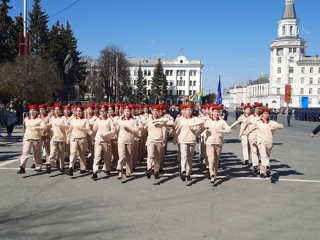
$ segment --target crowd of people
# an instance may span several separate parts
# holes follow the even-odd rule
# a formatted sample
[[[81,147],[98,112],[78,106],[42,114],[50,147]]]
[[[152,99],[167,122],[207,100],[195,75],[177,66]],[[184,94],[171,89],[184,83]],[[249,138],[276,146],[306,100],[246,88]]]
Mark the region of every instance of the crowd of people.
[[[222,150],[224,134],[229,134],[237,124],[241,124],[240,136],[243,149],[243,161],[247,166],[251,154],[253,171],[262,177],[270,176],[270,166],[269,159],[273,143],[273,134],[276,129],[282,129],[283,125],[270,120],[270,111],[267,107],[262,110],[262,104],[256,103],[252,106],[249,104],[244,107],[244,112],[230,128],[224,119],[227,115],[221,108],[213,103],[202,106],[200,111],[195,115],[194,104],[173,105],[169,111],[165,105],[161,104],[150,106],[146,105],[103,104],[76,105],[72,106],[56,103],[51,108],[44,104],[28,106],[29,116],[23,120],[24,133],[23,146],[19,174],[23,174],[32,148],[34,155],[33,167],[40,172],[45,158],[46,173],[51,173],[51,169],[56,161],[61,173],[66,171],[68,175],[73,176],[77,159],[80,164],[80,174],[86,173],[89,169],[93,170],[92,179],[97,179],[101,163],[103,163],[102,171],[109,176],[112,169],[116,169],[118,173],[118,179],[122,179],[124,172],[127,178],[143,160],[145,152],[147,153],[147,163],[146,176],[150,179],[153,173],[155,179],[159,179],[159,173],[164,169],[164,160],[169,136],[173,137],[173,144],[177,145],[177,161],[180,166],[181,181],[191,180],[193,158],[197,140],[199,138],[199,150],[203,165],[207,168],[209,179],[213,183],[217,177],[219,162]],[[69,168],[65,169],[66,160]],[[253,108],[254,114],[249,114]],[[261,160],[259,171],[259,156]]]

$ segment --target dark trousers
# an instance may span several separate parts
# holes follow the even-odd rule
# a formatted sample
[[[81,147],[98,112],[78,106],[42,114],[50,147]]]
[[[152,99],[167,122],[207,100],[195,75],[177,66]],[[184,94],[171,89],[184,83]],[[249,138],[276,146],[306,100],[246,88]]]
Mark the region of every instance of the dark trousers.
[[[7,124],[7,132],[8,134],[12,134],[14,128],[14,124],[12,124],[8,126]]]
[[[287,116],[287,122],[288,126],[290,126],[290,122],[291,116]]]

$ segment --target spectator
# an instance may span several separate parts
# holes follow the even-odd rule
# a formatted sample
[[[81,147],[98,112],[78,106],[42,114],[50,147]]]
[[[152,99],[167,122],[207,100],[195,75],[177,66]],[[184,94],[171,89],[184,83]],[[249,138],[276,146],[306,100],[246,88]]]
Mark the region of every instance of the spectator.
[[[24,115],[29,112],[29,108],[28,110],[29,105],[27,101],[25,100],[23,100],[21,108],[22,112],[22,120],[25,116]]]
[[[179,114],[179,106],[176,106],[176,104],[173,104],[170,109],[170,114],[174,119],[174,121]]]
[[[223,120],[227,121],[228,116],[228,112],[226,107],[223,107],[222,114],[222,116]]]
[[[290,121],[292,114],[292,109],[289,109],[287,113],[287,125],[290,126]]]
[[[6,114],[7,130],[7,135],[8,133],[7,137],[11,137],[12,135],[13,130],[14,128],[14,124],[17,120],[17,113],[15,109],[14,110],[14,106],[15,105],[11,104],[8,107],[7,111],[6,109]]]
[[[4,104],[0,101],[0,137],[2,137],[1,132],[1,128],[3,124],[4,126],[5,120],[5,108]]]

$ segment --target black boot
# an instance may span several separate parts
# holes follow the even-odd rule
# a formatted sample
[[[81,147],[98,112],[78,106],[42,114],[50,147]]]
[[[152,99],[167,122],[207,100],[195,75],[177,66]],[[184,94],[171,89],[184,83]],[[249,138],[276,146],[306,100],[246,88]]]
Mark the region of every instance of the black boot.
[[[106,171],[106,175],[109,176],[111,175],[110,171]]]
[[[73,169],[71,167],[68,172],[68,174],[69,176],[73,176]]]
[[[248,165],[248,160],[245,160],[244,163],[244,165]]]
[[[159,179],[159,173],[158,172],[154,174],[154,178],[157,179]]]
[[[254,166],[253,169],[254,173],[257,174],[258,172],[258,166]]]
[[[48,166],[46,168],[46,173],[50,174],[51,172],[51,168],[52,167]]]
[[[97,179],[97,175],[98,174],[94,173],[91,178],[95,180]]]
[[[267,177],[270,177],[271,176],[271,172],[270,169],[267,169],[266,173]]]
[[[181,180],[184,181],[185,181],[186,177],[184,174],[181,174]]]
[[[80,170],[80,174],[82,174],[86,173],[86,170]]]
[[[147,173],[147,178],[150,179],[151,177],[151,170],[148,170]]]
[[[29,168],[35,168],[35,164],[34,164]]]
[[[24,168],[20,166],[20,170],[16,173],[18,174],[22,174],[25,173],[25,168]]]
[[[187,181],[191,181],[192,180],[190,175],[187,176]]]

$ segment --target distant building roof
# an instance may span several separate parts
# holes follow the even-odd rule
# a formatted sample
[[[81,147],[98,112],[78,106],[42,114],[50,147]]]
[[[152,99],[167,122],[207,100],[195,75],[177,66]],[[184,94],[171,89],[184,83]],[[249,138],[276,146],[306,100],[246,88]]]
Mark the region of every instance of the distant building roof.
[[[294,0],[286,0],[286,4],[282,19],[296,19],[297,17],[295,9]]]
[[[269,83],[269,74],[264,74],[266,75],[263,75],[257,79],[255,80],[251,80],[249,81],[249,85],[257,85],[262,84]]]

